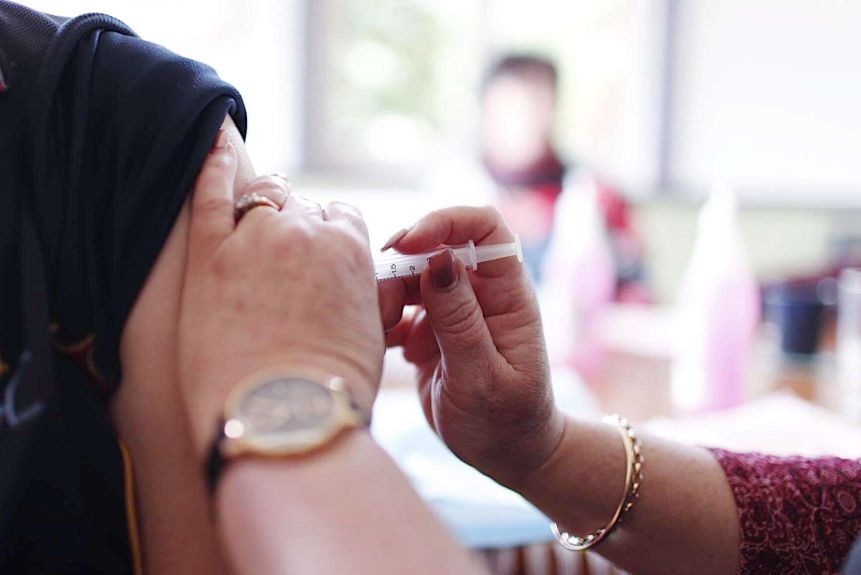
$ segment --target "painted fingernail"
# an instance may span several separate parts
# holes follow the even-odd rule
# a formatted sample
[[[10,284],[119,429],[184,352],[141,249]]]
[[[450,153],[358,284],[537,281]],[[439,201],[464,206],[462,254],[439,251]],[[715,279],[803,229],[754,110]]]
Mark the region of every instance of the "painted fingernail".
[[[228,135],[224,129],[219,129],[218,133],[214,142],[213,151],[218,151],[223,150],[227,146],[228,140]]]
[[[457,275],[457,270],[454,257],[454,252],[450,249],[446,249],[445,251],[432,257],[429,263],[431,285],[438,290],[446,289],[452,285],[456,279]]]
[[[384,252],[392,247],[400,241],[412,228],[404,228],[400,230],[394,234],[388,239],[380,250],[382,252]]]

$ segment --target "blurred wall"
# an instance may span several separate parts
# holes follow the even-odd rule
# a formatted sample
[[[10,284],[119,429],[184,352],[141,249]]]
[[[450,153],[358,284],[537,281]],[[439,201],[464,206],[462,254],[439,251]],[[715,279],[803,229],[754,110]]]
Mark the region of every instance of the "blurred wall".
[[[730,180],[750,197],[771,198],[785,203],[861,206],[861,73],[858,62],[861,49],[861,1],[813,0],[672,0],[675,4],[673,47],[673,80],[668,94],[672,118],[668,125],[668,181],[683,191],[697,191],[717,180]]]
[[[815,273],[825,268],[833,255],[835,242],[840,239],[852,238],[861,243],[861,210],[845,210],[800,208],[747,205],[741,208],[739,224],[751,266],[760,281],[800,274]],[[659,303],[673,303],[694,244],[699,204],[691,201],[660,199],[635,206],[634,218],[645,243],[649,281]]]

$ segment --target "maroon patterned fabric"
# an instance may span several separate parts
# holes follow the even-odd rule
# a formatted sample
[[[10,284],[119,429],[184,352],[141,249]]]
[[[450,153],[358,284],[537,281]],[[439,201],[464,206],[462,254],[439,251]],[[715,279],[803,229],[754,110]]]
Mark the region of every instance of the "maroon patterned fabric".
[[[850,460],[832,457],[822,458],[780,457],[758,454],[740,454],[717,449],[711,451],[725,471],[737,502],[741,531],[741,574],[779,573],[784,574],[827,574],[838,573],[855,539],[861,531],[861,460]]]

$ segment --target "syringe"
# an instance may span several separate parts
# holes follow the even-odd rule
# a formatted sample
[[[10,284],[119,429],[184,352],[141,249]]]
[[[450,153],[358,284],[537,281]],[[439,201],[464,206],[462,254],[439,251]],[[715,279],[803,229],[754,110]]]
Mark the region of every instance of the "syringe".
[[[412,277],[418,277],[424,268],[428,266],[430,258],[444,251],[445,247],[433,251],[417,254],[404,254],[394,253],[390,255],[382,255],[374,260],[375,277],[378,282],[397,278]],[[512,256],[516,256],[519,262],[523,263],[523,253],[519,235],[515,234],[514,241],[510,243],[481,245],[477,247],[471,239],[468,244],[457,246],[448,246],[467,268],[476,270],[480,263]]]

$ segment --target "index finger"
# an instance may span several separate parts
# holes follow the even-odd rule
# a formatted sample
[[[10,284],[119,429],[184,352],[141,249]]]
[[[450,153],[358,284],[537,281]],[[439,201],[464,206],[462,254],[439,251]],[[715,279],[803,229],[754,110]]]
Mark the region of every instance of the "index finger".
[[[424,216],[410,229],[390,245],[402,253],[412,254],[432,250],[442,245],[454,245],[463,244],[471,240],[477,245],[512,242],[515,236],[505,223],[496,209],[490,206],[481,207],[465,206],[457,206],[434,211]]]
[[[412,228],[395,235],[393,241],[387,243],[402,253],[411,254],[426,252],[437,249],[442,245],[457,245],[466,243],[471,240],[477,245],[507,243],[514,241],[514,234],[506,224],[496,208],[489,206],[482,207],[458,206],[434,211],[421,218]],[[480,276],[498,277],[522,270],[520,263],[515,258],[506,258],[482,263],[476,271]]]
[[[330,202],[326,207],[323,213],[325,221],[336,222],[342,221],[350,228],[361,236],[367,243],[368,239],[368,231],[366,223],[359,209],[352,205],[341,202]]]
[[[234,180],[237,169],[237,161],[236,152],[226,133],[222,128],[218,134],[212,149],[204,160],[194,186],[191,203],[191,217],[189,235],[189,259],[192,264],[204,253],[216,247],[235,229],[233,192]]]

